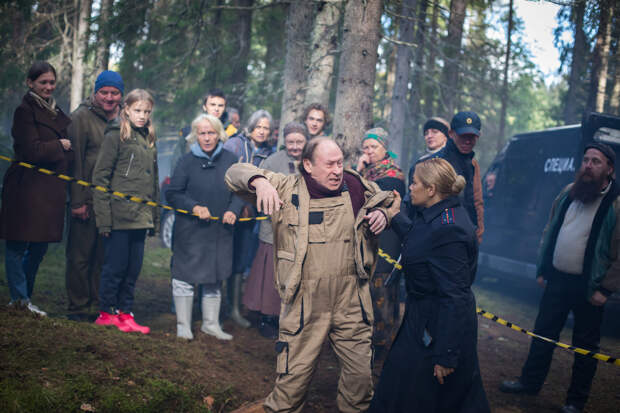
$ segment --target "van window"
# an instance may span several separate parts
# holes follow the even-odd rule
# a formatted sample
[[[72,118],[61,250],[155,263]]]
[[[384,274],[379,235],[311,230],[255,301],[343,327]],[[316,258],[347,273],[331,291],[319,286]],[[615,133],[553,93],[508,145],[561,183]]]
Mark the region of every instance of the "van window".
[[[598,128],[593,137],[594,140],[609,144],[616,145],[620,144],[620,130],[606,127]]]

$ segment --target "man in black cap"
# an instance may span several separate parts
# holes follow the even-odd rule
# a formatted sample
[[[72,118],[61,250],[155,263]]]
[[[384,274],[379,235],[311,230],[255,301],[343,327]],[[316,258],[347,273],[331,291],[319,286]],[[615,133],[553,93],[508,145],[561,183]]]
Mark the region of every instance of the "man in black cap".
[[[442,149],[425,157],[417,162],[432,158],[442,158],[448,161],[453,167],[458,175],[462,175],[466,181],[466,186],[460,195],[462,205],[467,211],[472,222],[476,227],[476,234],[480,243],[484,229],[484,208],[479,164],[474,158],[474,148],[480,135],[481,125],[480,119],[476,113],[469,111],[456,113],[451,122],[449,134],[449,138]],[[410,171],[410,180],[413,175],[414,167]]]
[[[620,212],[620,189],[614,179],[615,152],[605,144],[595,142],[586,145],[582,163],[574,182],[563,189],[554,202],[548,222],[542,236],[537,268],[537,282],[545,288],[535,325],[535,333],[554,340],[558,339],[569,312],[573,311],[574,321],[572,345],[595,352],[599,351],[600,333],[604,305],[611,294],[620,289],[620,263],[618,259],[620,244],[620,225],[616,225]],[[520,378],[515,381],[503,381],[499,390],[511,393],[538,394],[548,373],[555,345],[534,338]],[[565,413],[577,413],[582,411],[587,401],[598,361],[590,357],[575,353],[571,383],[567,395],[566,404],[561,411]]]

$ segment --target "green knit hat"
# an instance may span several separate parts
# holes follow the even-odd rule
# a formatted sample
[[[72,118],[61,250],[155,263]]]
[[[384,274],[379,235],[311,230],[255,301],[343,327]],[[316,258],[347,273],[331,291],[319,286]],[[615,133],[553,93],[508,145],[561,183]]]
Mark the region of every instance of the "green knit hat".
[[[387,151],[388,155],[393,158],[395,158],[398,156],[392,152],[388,150],[388,141],[389,135],[387,131],[380,127],[376,127],[378,128],[373,128],[366,131],[362,139],[362,143],[368,139],[374,139],[380,143]]]

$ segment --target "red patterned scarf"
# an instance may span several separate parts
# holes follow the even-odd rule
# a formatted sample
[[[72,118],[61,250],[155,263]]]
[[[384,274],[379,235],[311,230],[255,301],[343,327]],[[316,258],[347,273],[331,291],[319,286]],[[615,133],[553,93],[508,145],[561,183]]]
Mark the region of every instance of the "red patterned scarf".
[[[388,177],[400,179],[404,181],[404,175],[401,169],[394,163],[394,159],[387,154],[381,161],[376,163],[367,165],[366,167],[359,172],[361,176],[370,181],[375,181],[382,178]]]

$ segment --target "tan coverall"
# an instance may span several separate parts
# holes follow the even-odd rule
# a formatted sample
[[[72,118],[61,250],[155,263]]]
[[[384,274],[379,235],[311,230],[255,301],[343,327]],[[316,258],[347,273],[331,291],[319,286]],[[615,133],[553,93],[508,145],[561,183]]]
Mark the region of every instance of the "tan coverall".
[[[361,302],[371,303],[368,281],[362,280],[357,276],[353,250],[354,218],[350,197],[347,191],[337,198],[310,199],[310,214],[322,214],[322,223],[309,225],[309,242],[299,291],[291,304],[283,304],[281,310],[279,340],[276,345],[278,353],[277,370],[279,374],[273,391],[267,398],[264,406],[268,412],[301,412],[308,388],[323,344],[327,337],[340,362],[342,369],[338,385],[337,404],[341,412],[355,412],[364,411],[368,408],[373,392],[371,369],[372,307],[364,308]]]
[[[263,404],[267,412],[301,412],[323,342],[328,338],[340,362],[342,369],[338,386],[337,405],[342,412],[358,412],[367,410],[373,393],[371,366],[372,302],[369,289],[369,276],[373,271],[377,260],[378,237],[371,234],[368,224],[363,218],[369,211],[376,209],[384,213],[389,222],[391,216],[388,208],[394,198],[390,192],[381,191],[375,183],[364,180],[355,171],[345,170],[359,179],[363,186],[365,202],[355,217],[348,191],[336,197],[311,199],[303,177],[279,174],[247,164],[233,164],[226,173],[226,182],[230,189],[250,202],[256,203],[256,196],[249,184],[252,177],[265,176],[276,189],[283,203],[282,208],[273,214],[275,284],[282,300],[279,338],[276,347],[278,353],[277,366],[278,377],[274,389]]]

